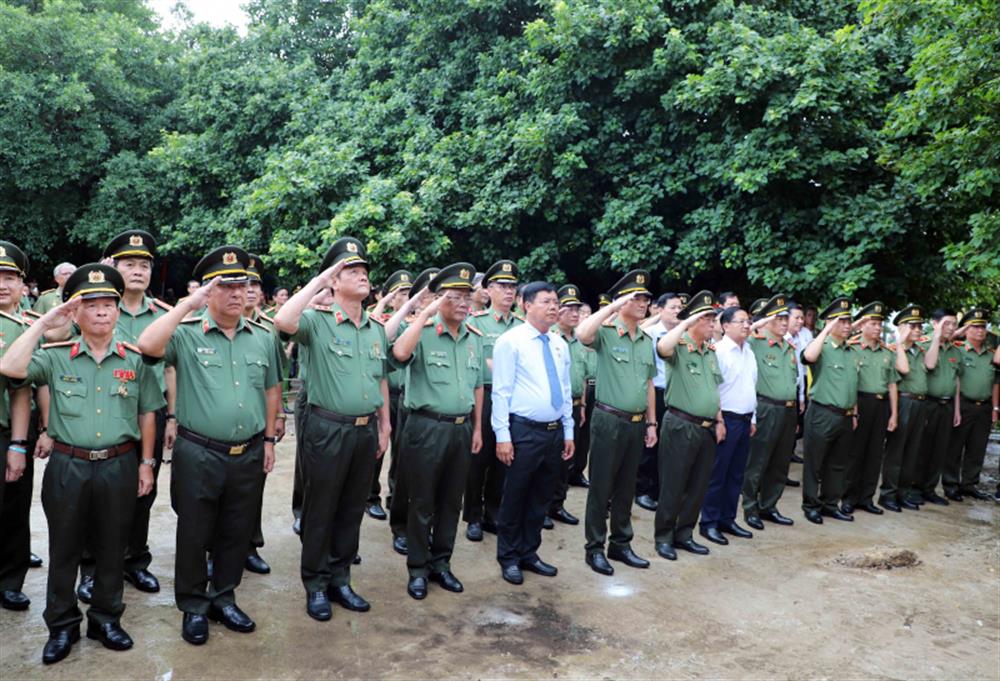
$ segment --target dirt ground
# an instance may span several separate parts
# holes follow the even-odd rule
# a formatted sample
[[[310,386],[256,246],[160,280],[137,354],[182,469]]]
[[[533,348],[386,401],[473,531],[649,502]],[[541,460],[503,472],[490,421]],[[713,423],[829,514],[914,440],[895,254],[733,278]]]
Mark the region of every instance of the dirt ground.
[[[791,529],[770,525],[751,540],[735,540],[704,558],[683,553],[675,563],[658,559],[652,547],[653,514],[634,508],[635,550],[654,561],[650,570],[633,570],[617,564],[614,577],[597,576],[583,562],[583,525],[545,532],[541,556],[561,569],[554,580],[528,574],[519,588],[500,580],[493,536],[476,545],[460,536],[453,565],[467,592],[457,596],[432,585],[428,599],[417,603],[406,595],[405,561],[392,551],[387,523],[364,519],[360,565],[354,568],[353,586],[373,604],[370,613],[357,614],[335,607],[333,620],[321,624],[307,617],[298,572],[299,542],[291,530],[292,449],[283,443],[266,491],[264,556],[274,569],[270,576],[247,574],[238,592],[239,603],[259,624],[256,633],[243,636],[213,624],[208,645],[193,648],[179,638],[181,616],[173,604],[174,517],[168,499],[170,467],[163,467],[151,530],[153,569],[165,588],[150,596],[125,586],[128,609],[122,621],[137,643],[131,652],[111,652],[84,637],[65,661],[43,669],[45,569],[30,570],[25,590],[33,602],[27,614],[0,610],[0,679],[211,679],[376,678],[721,679],[1000,679],[1000,543],[998,539],[998,504],[970,502],[876,517],[859,512],[855,523],[829,521],[818,527],[805,522],[799,509],[799,489],[789,489],[779,508],[797,521]],[[47,559],[45,522],[37,492],[33,516],[33,549]],[[582,517],[586,491],[573,488],[567,506]],[[993,444],[987,467],[992,491],[997,468],[997,446]]]

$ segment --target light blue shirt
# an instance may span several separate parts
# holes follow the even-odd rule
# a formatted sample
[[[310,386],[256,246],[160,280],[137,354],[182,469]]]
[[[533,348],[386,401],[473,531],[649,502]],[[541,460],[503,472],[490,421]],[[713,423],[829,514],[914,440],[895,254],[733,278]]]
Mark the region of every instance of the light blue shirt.
[[[562,421],[565,440],[573,440],[574,422],[572,416],[572,404],[569,347],[563,339],[540,331],[528,322],[511,329],[499,337],[493,350],[493,370],[491,423],[498,442],[510,442],[510,415],[514,414],[538,422]],[[553,408],[540,336],[547,336],[564,400],[560,410]]]
[[[660,338],[668,333],[666,328],[661,320],[644,331],[653,339],[653,354],[657,372],[656,376],[652,380],[655,388],[666,389],[668,380],[667,367],[666,363],[656,350],[657,343]]]

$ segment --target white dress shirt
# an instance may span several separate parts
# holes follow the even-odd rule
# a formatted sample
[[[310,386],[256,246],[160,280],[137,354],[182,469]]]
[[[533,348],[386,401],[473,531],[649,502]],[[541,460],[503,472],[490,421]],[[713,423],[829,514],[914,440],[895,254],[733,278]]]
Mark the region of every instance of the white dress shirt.
[[[652,380],[655,388],[666,389],[667,385],[667,366],[665,361],[661,358],[656,350],[657,343],[660,338],[668,333],[666,328],[662,321],[658,322],[646,329],[646,333],[652,338],[653,344],[653,354],[657,372],[656,376]]]
[[[798,374],[797,381],[799,401],[803,402],[805,398],[806,380],[806,366],[802,361],[802,354],[807,346],[814,338],[813,333],[804,325],[796,335],[786,334],[784,338],[794,344],[797,362],[797,370]]]
[[[497,442],[510,442],[510,415],[514,414],[538,422],[562,421],[565,440],[573,440],[574,423],[572,415],[572,403],[569,347],[561,337],[540,331],[529,322],[513,328],[499,337],[493,351],[492,413],[491,422]],[[543,342],[540,335],[548,338],[563,398],[560,410],[553,409],[543,351]]]
[[[719,385],[721,410],[741,414],[754,414],[756,409],[757,361],[747,341],[741,347],[726,335],[715,345],[716,356],[724,381]]]

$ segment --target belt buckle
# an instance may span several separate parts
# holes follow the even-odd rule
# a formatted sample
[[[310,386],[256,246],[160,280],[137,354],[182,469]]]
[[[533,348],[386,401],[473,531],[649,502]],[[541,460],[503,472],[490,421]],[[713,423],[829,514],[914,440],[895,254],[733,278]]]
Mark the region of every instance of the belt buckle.
[[[550,431],[556,430],[558,428],[559,424],[558,422],[551,422],[547,424],[547,430]]]
[[[230,446],[228,454],[231,456],[235,456],[242,455],[246,451],[247,447],[246,443],[243,444]]]
[[[784,405],[786,408],[790,408],[795,406],[795,401],[787,400],[789,401],[785,401]]]
[[[89,461],[107,460],[109,457],[109,449],[103,449],[99,450],[91,450],[88,456]]]
[[[359,427],[362,426],[367,426],[370,420],[370,416],[363,416],[361,417],[356,417],[354,421],[354,425]]]
[[[708,429],[712,424],[712,421],[704,420],[700,423],[701,427]]]
[[[634,414],[630,416],[630,422],[634,423],[638,423],[639,422],[644,418],[644,414]]]
[[[880,400],[884,400],[885,398],[885,396],[881,394],[876,394],[876,399]]]
[[[454,420],[454,424],[457,425],[465,424],[464,423],[467,417],[463,416],[459,416],[461,417],[456,417]]]

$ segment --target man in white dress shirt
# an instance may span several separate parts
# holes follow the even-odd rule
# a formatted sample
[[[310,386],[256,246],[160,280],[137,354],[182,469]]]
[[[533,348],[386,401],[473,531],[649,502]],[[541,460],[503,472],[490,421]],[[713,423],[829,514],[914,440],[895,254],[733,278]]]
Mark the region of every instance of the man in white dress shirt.
[[[789,329],[785,338],[795,346],[797,355],[796,359],[798,363],[798,418],[796,434],[796,441],[803,436],[803,418],[807,405],[807,385],[808,379],[806,366],[802,361],[802,353],[815,336],[805,324],[805,310],[793,301],[789,306]],[[794,453],[794,443],[790,463],[803,463],[803,458]],[[801,484],[797,481],[787,479],[787,485],[796,487]]]
[[[722,533],[749,539],[753,534],[736,524],[735,519],[754,426],[753,422],[756,404],[757,361],[747,341],[751,327],[748,313],[738,307],[724,308],[720,318],[725,336],[715,345],[716,358],[724,381],[719,386],[721,411],[725,427],[725,439],[717,445],[716,456],[711,479],[702,507],[700,522],[700,534],[713,543],[727,545],[729,540]]]
[[[569,347],[562,338],[548,332],[558,318],[559,307],[556,287],[544,282],[532,282],[521,289],[527,323],[514,327],[499,337],[493,351],[492,426],[496,436],[496,456],[507,468],[497,523],[497,557],[504,579],[513,584],[522,584],[523,569],[544,576],[555,576],[558,570],[538,557],[543,523],[560,476],[561,460],[571,459],[574,451]]]

